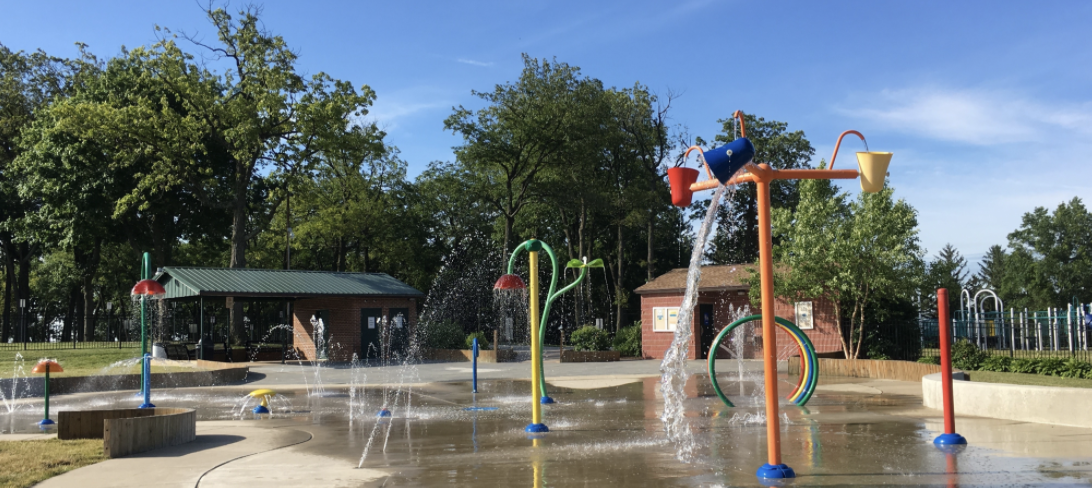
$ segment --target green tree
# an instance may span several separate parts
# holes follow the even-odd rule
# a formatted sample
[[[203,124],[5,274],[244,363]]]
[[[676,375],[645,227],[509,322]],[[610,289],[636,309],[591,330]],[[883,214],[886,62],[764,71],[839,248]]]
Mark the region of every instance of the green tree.
[[[784,266],[775,277],[775,294],[796,298],[824,297],[832,301],[836,309],[836,319],[842,328],[842,345],[846,358],[856,358],[860,355],[863,338],[867,334],[866,325],[884,320],[884,316],[873,317],[878,304],[906,301],[918,289],[923,266],[918,238],[916,211],[903,200],[893,201],[890,186],[875,194],[861,193],[855,201],[848,201],[828,180],[805,180],[800,182],[800,204],[794,213],[784,208],[773,211],[774,234],[780,237],[774,251],[775,256]],[[761,299],[758,273],[751,275],[751,300],[757,305]]]
[[[936,303],[936,289],[943,288],[948,289],[949,305],[949,310],[958,310],[960,292],[968,285],[968,273],[966,269],[966,260],[955,247],[947,243],[927,265],[924,280],[924,285],[920,294],[925,303],[932,304]]]
[[[579,69],[564,63],[541,61],[523,54],[524,68],[517,82],[496,86],[492,92],[471,92],[489,104],[476,112],[461,106],[444,121],[444,128],[463,137],[463,145],[455,147],[457,160],[466,170],[468,191],[489,204],[500,214],[505,253],[511,249],[512,232],[518,215],[530,204],[541,200],[546,172],[563,167],[568,148],[581,142],[586,134],[582,129],[588,126],[581,109],[588,106],[588,101],[602,88],[597,81],[581,77]]]
[[[1028,278],[1029,307],[1042,308],[1068,303],[1074,298],[1085,303],[1092,301],[1092,245],[1092,215],[1079,198],[1075,197],[1071,201],[1060,204],[1052,213],[1042,206],[1023,216],[1021,226],[1008,236],[1010,250],[1033,259]],[[1014,269],[1018,263],[1014,262],[1008,269]],[[1019,262],[1020,258],[1013,260]]]

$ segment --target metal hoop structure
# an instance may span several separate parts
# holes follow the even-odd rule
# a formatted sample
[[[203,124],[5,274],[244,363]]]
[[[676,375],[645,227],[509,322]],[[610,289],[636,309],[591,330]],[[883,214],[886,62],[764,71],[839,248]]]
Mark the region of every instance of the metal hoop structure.
[[[818,375],[818,363],[814,347],[809,338],[796,326],[786,319],[775,316],[775,321],[778,326],[792,337],[798,345],[801,355],[801,367],[800,378],[796,389],[786,398],[799,406],[804,406],[813,394],[817,385]],[[750,321],[761,320],[761,314],[755,314],[734,321],[719,332],[711,347],[708,362],[708,369],[712,386],[719,399],[728,407],[735,407],[723,393],[716,378],[715,367],[715,352],[719,347],[724,338],[736,327]]]

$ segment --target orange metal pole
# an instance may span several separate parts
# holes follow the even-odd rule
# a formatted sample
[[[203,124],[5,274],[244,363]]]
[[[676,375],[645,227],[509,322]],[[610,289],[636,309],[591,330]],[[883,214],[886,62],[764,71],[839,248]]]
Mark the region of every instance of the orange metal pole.
[[[768,464],[775,466],[781,464],[778,391],[776,355],[777,355],[774,299],[772,249],[772,235],[769,178],[756,179],[759,241],[759,253],[761,270],[762,320],[765,381]]]

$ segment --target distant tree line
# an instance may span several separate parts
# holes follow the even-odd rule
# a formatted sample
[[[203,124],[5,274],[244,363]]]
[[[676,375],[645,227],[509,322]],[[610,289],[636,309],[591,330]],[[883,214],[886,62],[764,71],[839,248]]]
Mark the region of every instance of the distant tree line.
[[[3,288],[0,340],[14,337],[17,300],[31,299],[30,312],[45,324],[60,324],[60,340],[91,339],[107,302],[127,302],[142,251],[151,252],[155,266],[182,265],[386,272],[426,292],[435,284],[482,287],[481,294],[432,293],[468,302],[464,310],[454,314],[469,333],[489,307],[488,276],[500,274],[512,249],[524,239],[539,238],[555,246],[562,262],[581,257],[603,258],[607,267],[561,301],[555,319],[569,331],[603,317],[614,330],[640,317],[634,288],[688,261],[694,218],[708,201],[681,210],[671,205],[666,174],[690,144],[713,148],[737,137],[732,120],[722,120],[722,131],[707,142],[670,121],[672,94],[660,97],[638,82],[625,88],[610,87],[561,61],[525,57],[518,79],[473,94],[485,103],[479,110],[456,106],[442,125],[461,139],[453,161],[434,161],[412,181],[397,148],[367,115],[377,93],[321,72],[305,77],[286,40],[263,29],[257,9],[248,8],[233,16],[220,8],[206,11],[217,36],[214,43],[157,27],[161,40],[101,60],[82,46],[75,60],[0,48],[0,251]],[[792,280],[783,293],[828,293],[858,326],[945,280],[968,281],[959,253],[947,248],[926,264],[917,243],[916,212],[905,202],[892,200],[890,189],[851,201],[827,183],[778,181],[773,187],[777,258],[824,285],[823,292]],[[1041,208],[1029,214],[1006,248],[992,248],[975,279],[1032,305],[1076,296],[1088,298],[1088,213],[1076,198],[1051,215]],[[718,215],[719,230],[706,256],[709,263],[751,263],[757,259],[757,218],[752,185],[743,185]],[[781,168],[807,168],[815,150],[801,131],[789,131],[786,123],[746,115],[748,134],[757,148],[756,160]],[[234,340],[243,338],[242,303],[236,300],[231,319]]]

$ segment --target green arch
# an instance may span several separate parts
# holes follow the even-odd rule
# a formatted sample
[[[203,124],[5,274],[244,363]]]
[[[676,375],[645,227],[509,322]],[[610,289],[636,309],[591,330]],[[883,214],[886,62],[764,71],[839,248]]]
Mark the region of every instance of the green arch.
[[[775,316],[775,323],[795,340],[801,352],[801,377],[795,390],[788,398],[796,404],[802,406],[811,398],[817,385],[818,373],[818,363],[814,347],[809,338],[797,327],[791,322],[786,319]],[[728,407],[735,407],[723,393],[716,378],[715,365],[716,351],[725,337],[736,327],[745,323],[761,319],[761,314],[755,314],[734,321],[719,332],[710,349],[711,353],[708,359],[708,369],[711,383],[718,398]]]

